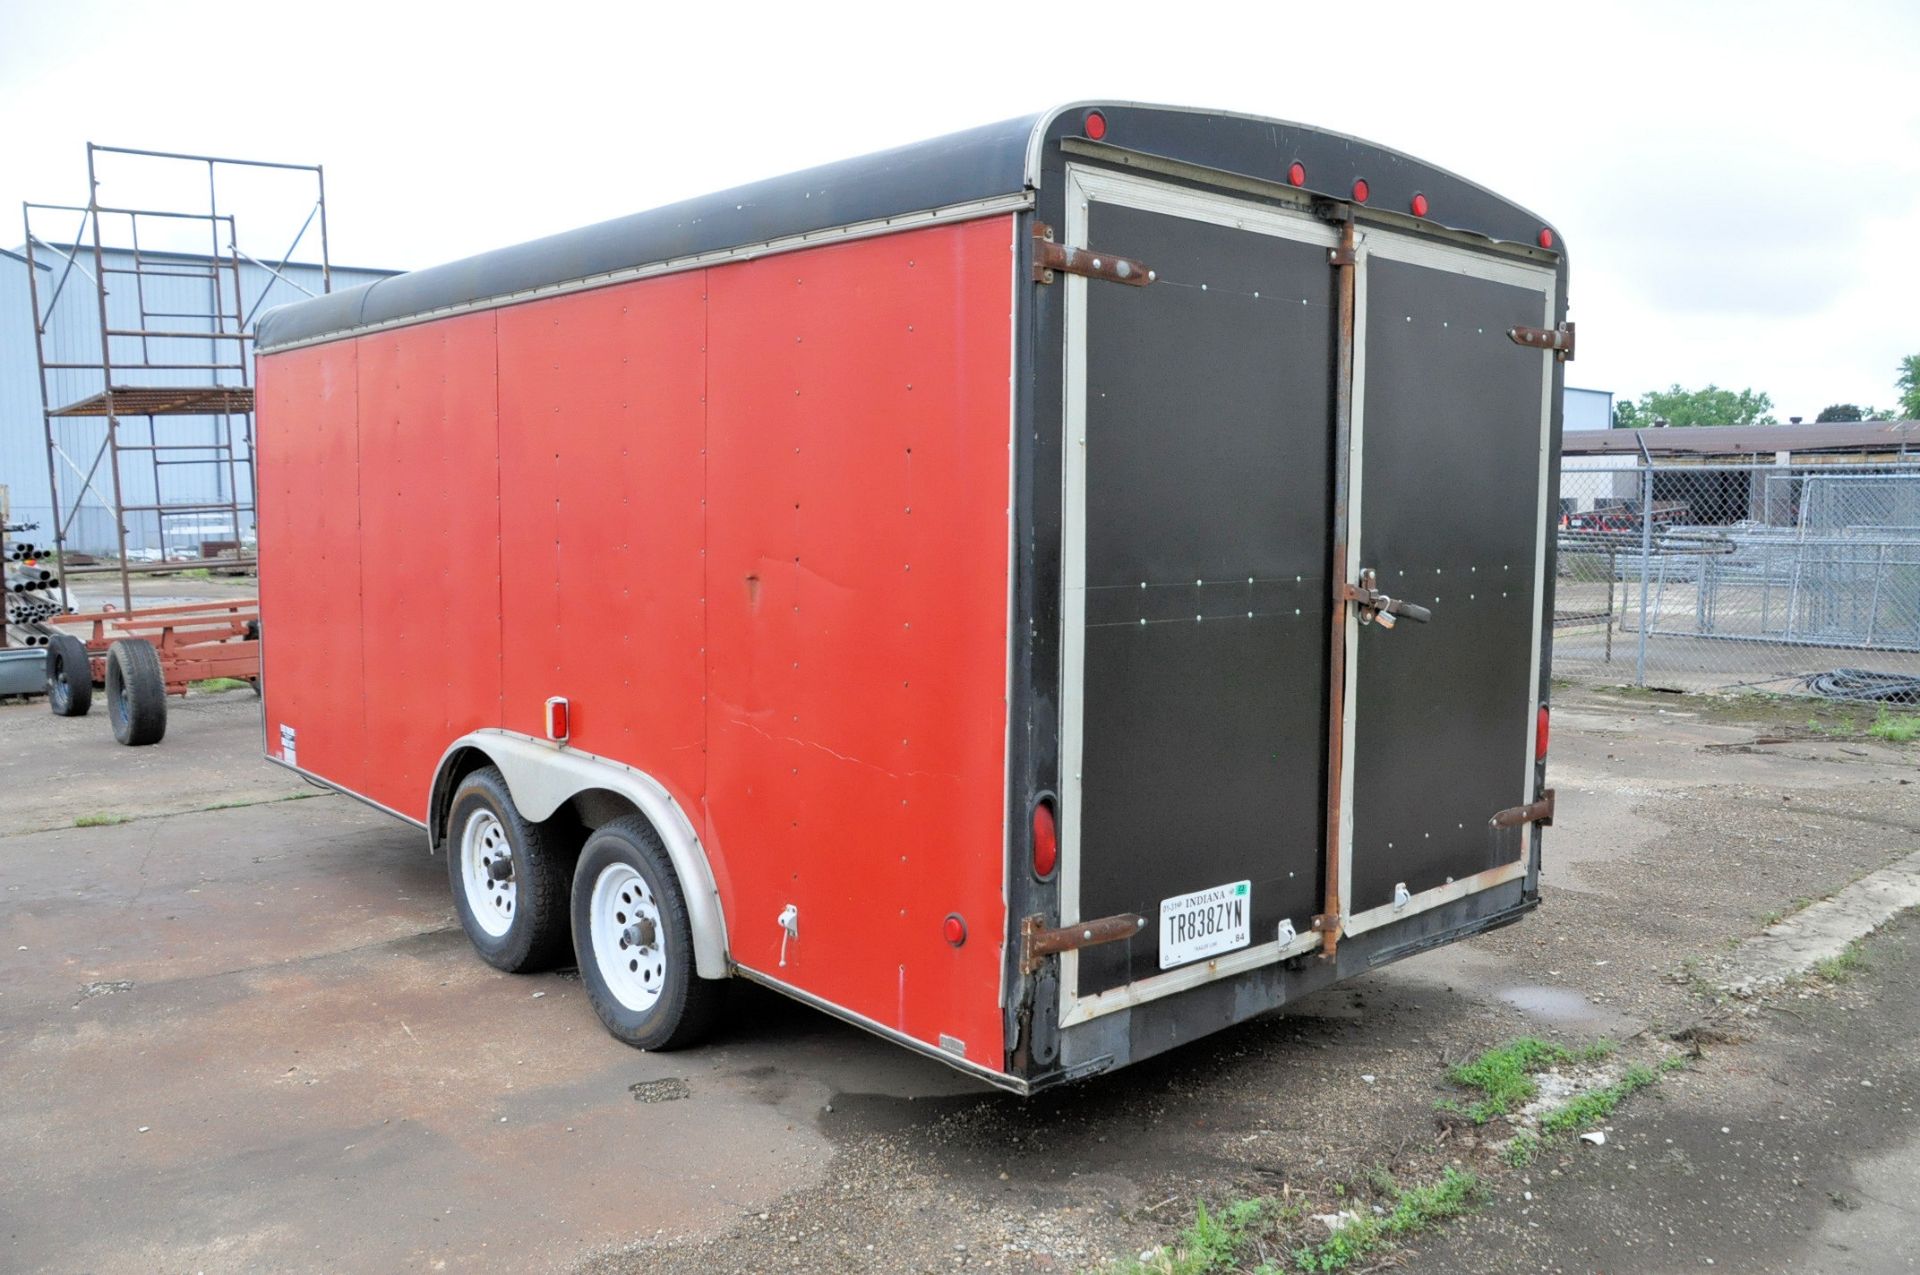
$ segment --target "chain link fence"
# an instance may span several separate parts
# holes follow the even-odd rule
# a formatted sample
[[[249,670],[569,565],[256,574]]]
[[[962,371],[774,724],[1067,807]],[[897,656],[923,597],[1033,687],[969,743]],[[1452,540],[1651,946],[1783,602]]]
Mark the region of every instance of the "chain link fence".
[[[1568,457],[1561,481],[1553,668],[1556,677],[1694,691],[1748,689],[1905,703],[1920,702],[1920,466],[1711,466],[1668,463],[1625,467]]]

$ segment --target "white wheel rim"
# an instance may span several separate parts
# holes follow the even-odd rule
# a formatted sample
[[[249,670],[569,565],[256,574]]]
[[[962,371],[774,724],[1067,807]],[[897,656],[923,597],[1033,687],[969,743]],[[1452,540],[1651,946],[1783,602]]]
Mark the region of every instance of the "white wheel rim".
[[[599,971],[611,994],[627,1009],[643,1014],[652,1008],[663,992],[667,967],[664,930],[658,904],[640,873],[627,863],[614,863],[603,869],[595,881],[590,902],[589,923],[592,952]]]
[[[482,931],[494,939],[504,936],[511,925],[516,904],[517,881],[511,873],[514,866],[505,830],[499,818],[490,810],[480,809],[471,814],[463,829],[460,848],[463,884],[469,911]],[[498,874],[502,871],[509,873],[502,879]]]

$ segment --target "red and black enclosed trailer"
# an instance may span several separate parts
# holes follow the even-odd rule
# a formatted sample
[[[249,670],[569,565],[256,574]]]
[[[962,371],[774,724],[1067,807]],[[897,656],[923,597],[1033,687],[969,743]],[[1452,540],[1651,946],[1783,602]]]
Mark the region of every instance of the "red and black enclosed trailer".
[[[1566,255],[1546,222],[1475,184],[1385,148],[1298,124],[1183,108],[1085,103],[726,192],[288,306],[259,321],[259,499],[267,756],[423,827],[447,860],[457,909],[482,956],[510,971],[578,959],[594,1007],[615,1036],[646,1048],[695,1040],[728,976],[755,979],[1017,1092],[1096,1073],[1195,1039],[1350,974],[1515,920],[1538,902],[1552,583]]]

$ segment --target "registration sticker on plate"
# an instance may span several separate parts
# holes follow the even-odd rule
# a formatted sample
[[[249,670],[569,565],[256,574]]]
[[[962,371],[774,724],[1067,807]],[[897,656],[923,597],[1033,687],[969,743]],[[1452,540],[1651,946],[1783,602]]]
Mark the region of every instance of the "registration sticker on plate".
[[[1163,900],[1160,913],[1160,968],[1165,969],[1247,946],[1250,940],[1250,881],[1241,881]]]

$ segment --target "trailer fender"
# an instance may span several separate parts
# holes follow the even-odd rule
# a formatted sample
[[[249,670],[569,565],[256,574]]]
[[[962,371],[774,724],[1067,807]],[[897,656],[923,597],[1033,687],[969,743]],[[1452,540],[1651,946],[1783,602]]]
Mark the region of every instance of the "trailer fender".
[[[731,976],[723,911],[706,853],[682,805],[652,775],[613,760],[505,730],[490,727],[459,738],[446,750],[436,770],[429,802],[429,836],[434,850],[441,848],[443,815],[460,769],[456,761],[470,749],[484,754],[503,774],[515,805],[526,819],[538,822],[549,818],[563,803],[583,792],[596,789],[614,792],[630,801],[659,833],[680,881],[689,911],[697,974],[712,980]]]

